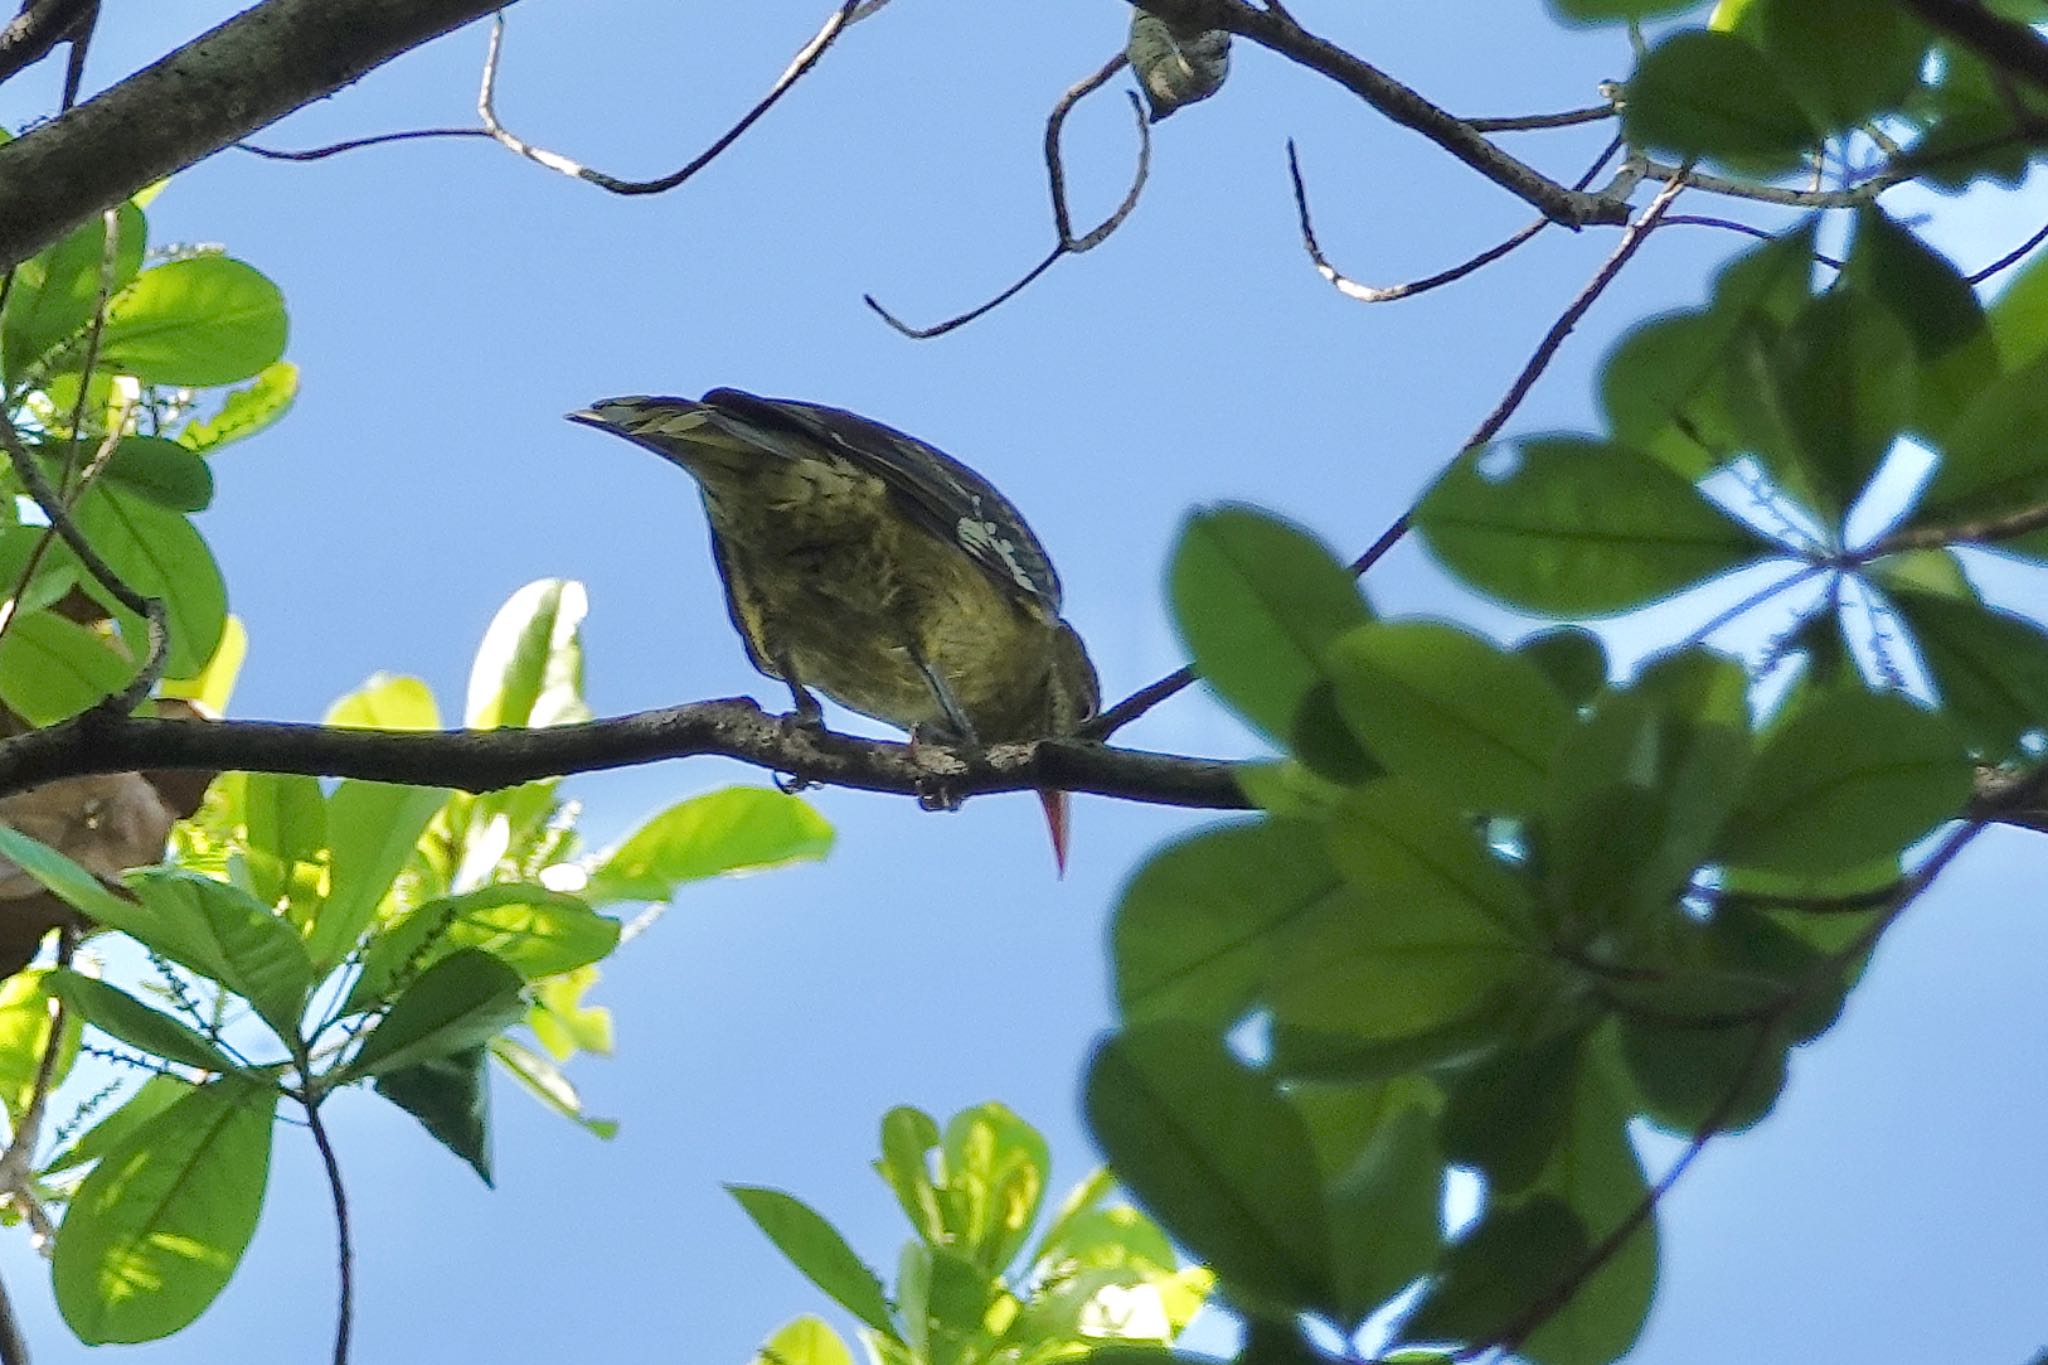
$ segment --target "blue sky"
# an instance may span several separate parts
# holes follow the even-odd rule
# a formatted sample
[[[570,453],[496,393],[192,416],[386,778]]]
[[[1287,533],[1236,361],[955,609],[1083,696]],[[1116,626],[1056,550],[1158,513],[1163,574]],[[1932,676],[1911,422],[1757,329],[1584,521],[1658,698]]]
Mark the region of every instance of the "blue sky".
[[[1556,231],[1459,287],[1373,309],[1339,298],[1299,251],[1281,144],[1298,136],[1325,246],[1345,270],[1377,284],[1429,273],[1519,227],[1531,211],[1344,94],[1271,56],[1243,48],[1225,95],[1161,125],[1147,200],[1121,234],[984,320],[938,342],[905,341],[862,308],[864,290],[916,321],[974,304],[1043,253],[1051,237],[1038,144],[1051,100],[1120,47],[1128,11],[1113,0],[902,0],[850,33],[808,82],[717,166],[671,195],[621,201],[475,140],[407,145],[292,166],[226,153],[178,178],[150,211],[156,242],[221,240],[283,285],[305,390],[284,424],[220,459],[218,501],[203,519],[253,640],[236,712],[307,719],[377,668],[423,675],[453,711],[474,645],[499,602],[531,578],[570,575],[590,586],[589,692],[604,714],[741,692],[782,700],[747,664],[720,601],[693,492],[672,468],[559,417],[599,395],[731,386],[849,406],[922,435],[975,465],[1023,507],[1053,554],[1111,696],[1181,662],[1161,605],[1160,566],[1188,507],[1236,497],[1281,510],[1355,553],[1403,509],[1484,413],[1613,238]],[[787,1187],[828,1212],[872,1261],[891,1264],[906,1228],[868,1166],[881,1113],[902,1102],[940,1113],[998,1097],[1049,1132],[1067,1183],[1093,1163],[1075,1106],[1078,1063],[1109,1018],[1103,933],[1117,886],[1146,849],[1203,817],[1080,798],[1071,875],[1056,882],[1034,801],[989,798],[947,817],[875,795],[819,793],[842,841],[827,865],[693,890],[605,972],[620,1053],[577,1072],[590,1105],[623,1125],[602,1145],[500,1086],[494,1192],[382,1101],[343,1096],[335,1119],[359,1242],[358,1358],[738,1362],[781,1320],[824,1307],[718,1188],[722,1180]],[[2036,964],[2048,956],[2029,835],[1985,838],[1890,937],[1838,1030],[1795,1056],[1790,1093],[1759,1131],[1717,1143],[1665,1207],[1665,1286],[1638,1361],[2024,1361],[2043,1345],[2048,1209]],[[678,5],[530,0],[512,10],[498,108],[516,132],[622,176],[679,166],[756,97],[826,14],[827,0]],[[1577,107],[1629,65],[1618,33],[1561,31],[1533,0],[1353,6],[1297,0],[1301,16],[1462,114]],[[332,1320],[332,1228],[312,1146],[296,1128],[280,1135],[264,1226],[228,1293],[198,1325],[138,1361],[324,1360]],[[1688,227],[1659,234],[1572,340],[1509,431],[1591,425],[1590,375],[1618,329],[1656,309],[1686,305],[1737,239]],[[472,119],[481,25],[419,51],[264,135],[282,146]],[[760,774],[700,760],[574,782],[598,840],[683,796]],[[1114,204],[1134,155],[1128,107],[1105,91],[1071,120],[1069,167],[1083,219]],[[194,1],[109,8],[90,74],[107,81],[240,7]],[[1938,239],[1968,267],[2001,253],[2037,224],[2039,191],[1957,214],[1936,200]],[[1520,626],[1463,598],[1409,545],[1369,580],[1379,607]],[[1125,733],[1129,743],[1190,752],[1243,753],[1250,741],[1207,700],[1190,694]],[[53,1314],[43,1268],[11,1237],[0,1265],[43,1362],[83,1357]],[[1518,137],[1515,148],[1570,179],[1607,137],[1590,130]],[[0,116],[17,125],[55,90],[54,63],[8,86]]]

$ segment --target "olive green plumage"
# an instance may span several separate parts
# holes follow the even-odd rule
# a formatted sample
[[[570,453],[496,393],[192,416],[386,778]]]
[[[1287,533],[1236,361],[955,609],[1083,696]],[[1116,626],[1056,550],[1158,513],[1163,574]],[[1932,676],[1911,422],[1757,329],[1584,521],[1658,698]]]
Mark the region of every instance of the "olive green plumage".
[[[717,389],[698,400],[644,396],[604,399],[570,418],[627,437],[681,466],[700,484],[730,612],[757,669],[790,685],[802,714],[817,715],[811,688],[858,712],[928,737],[992,742],[1068,734],[1097,709],[1096,673],[1077,635],[1060,617],[1060,585],[1045,552],[1014,507],[976,473],[924,442],[844,410]]]

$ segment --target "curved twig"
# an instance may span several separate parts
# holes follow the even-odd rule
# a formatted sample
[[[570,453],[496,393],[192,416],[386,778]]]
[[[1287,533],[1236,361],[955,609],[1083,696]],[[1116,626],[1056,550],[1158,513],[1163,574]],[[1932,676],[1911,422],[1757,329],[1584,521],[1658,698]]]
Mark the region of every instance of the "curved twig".
[[[1912,179],[1918,170],[1902,164],[1889,165],[1851,188],[1841,190],[1797,189],[1738,180],[1646,159],[1641,170],[1644,179],[1665,182],[1684,177],[1694,188],[1713,194],[1788,207],[1831,209],[1857,207],[1874,201],[1885,192]]]
[[[1758,240],[1769,241],[1776,240],[1778,235],[1758,226],[1736,220],[1709,215],[1685,214],[1666,215],[1663,226],[1696,226],[1736,232]],[[1846,262],[1821,252],[1814,252],[1812,258],[1817,262],[1837,271],[1845,268]]]
[[[357,149],[405,141],[448,138],[478,138],[495,140],[488,129],[477,127],[444,127],[415,129],[359,137],[308,149],[283,149],[267,147],[243,141],[232,144],[235,149],[267,159],[300,162],[315,161]]]
[[[1549,114],[1482,118],[1463,118],[1463,122],[1476,132],[1485,133],[1549,130],[1595,122],[1617,116],[1619,109],[1611,100],[1599,105]]]
[[[1366,286],[1342,274],[1326,259],[1315,234],[1295,142],[1291,137],[1287,143],[1288,166],[1303,244],[1318,272],[1344,296],[1366,303],[1393,302],[1458,281],[1519,248],[1554,222],[1541,216],[1501,242],[1452,267],[1422,279],[1385,287]],[[1616,137],[1572,188],[1583,190],[1623,145],[1623,140]]]
[[[337,1318],[332,1359],[334,1365],[348,1365],[353,1313],[353,1255],[349,1212],[338,1159],[319,1112],[320,1099],[301,1097],[307,1116],[307,1124],[319,1153],[330,1191],[337,1227],[339,1281]]]
[[[2017,264],[2044,242],[2048,242],[2048,224],[2044,224],[2014,249],[1966,277],[1970,284],[1981,284]]]
[[[630,196],[663,193],[684,183],[721,155],[776,104],[816,64],[844,30],[857,20],[879,9],[887,0],[843,0],[815,36],[799,51],[766,95],[703,152],[671,174],[648,180],[625,180],[587,167],[567,157],[522,140],[504,127],[495,113],[495,88],[504,32],[503,12],[494,15],[481,79],[477,108],[485,133],[510,150],[549,169],[585,181],[614,194]]]
[[[1687,185],[1681,178],[1667,185],[1626,230],[1615,249],[1548,330],[1502,399],[1460,447],[1460,452],[1491,440],[1512,416],[1579,321],[1615,279]],[[1104,738],[1186,688],[1196,679],[1192,668],[1185,667],[1141,689],[1104,711],[1081,731],[1091,738]],[[1352,566],[1354,574],[1363,574],[1405,537],[1412,525],[1410,512],[1404,512]]]
[[[1044,152],[1054,220],[1056,242],[1049,253],[1015,282],[981,305],[936,324],[921,328],[905,323],[870,294],[863,294],[864,303],[893,329],[911,339],[931,339],[966,325],[1016,296],[1065,256],[1084,253],[1104,243],[1135,210],[1149,176],[1151,150],[1150,127],[1137,93],[1128,91],[1139,136],[1139,157],[1130,188],[1115,210],[1096,227],[1078,236],[1074,233],[1067,193],[1062,149],[1063,126],[1069,114],[1078,102],[1104,85],[1128,65],[1128,58],[1120,52],[1096,71],[1064,92],[1048,116],[1044,140]]]

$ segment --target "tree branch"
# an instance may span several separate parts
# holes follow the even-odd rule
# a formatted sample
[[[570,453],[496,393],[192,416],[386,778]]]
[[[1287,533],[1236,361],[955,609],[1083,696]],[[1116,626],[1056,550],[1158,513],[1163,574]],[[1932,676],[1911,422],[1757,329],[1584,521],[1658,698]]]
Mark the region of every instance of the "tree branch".
[[[504,0],[263,0],[94,98],[0,148],[0,265],[19,262],[54,242],[92,215],[323,96],[329,95],[399,54],[503,6]]]
[[[2048,92],[2048,44],[2028,24],[1998,16],[1977,0],[1902,0],[1903,5],[1930,25],[1958,42],[1998,70]]]
[[[1628,216],[1627,204],[1604,196],[1572,191],[1496,146],[1472,126],[1346,50],[1300,27],[1283,11],[1256,8],[1236,0],[1128,0],[1132,4],[1183,29],[1224,29],[1339,83],[1388,119],[1418,132],[1467,165],[1542,211],[1548,218],[1571,227],[1624,222]]]
[[[89,16],[96,14],[98,0],[26,0],[18,14],[0,32],[0,82],[4,82],[49,54],[59,42],[78,37],[79,31],[91,23]]]
[[[1247,808],[1229,762],[1162,754],[1060,739],[968,749],[867,739],[804,727],[763,711],[749,698],[704,701],[581,724],[530,730],[404,732],[260,721],[206,722],[120,716],[98,708],[49,727],[0,742],[0,795],[68,776],[146,770],[236,770],[307,774],[486,791],[545,777],[612,769],[681,757],[719,755],[813,782],[895,794],[967,795],[1057,788],[1157,804],[1223,809]]]

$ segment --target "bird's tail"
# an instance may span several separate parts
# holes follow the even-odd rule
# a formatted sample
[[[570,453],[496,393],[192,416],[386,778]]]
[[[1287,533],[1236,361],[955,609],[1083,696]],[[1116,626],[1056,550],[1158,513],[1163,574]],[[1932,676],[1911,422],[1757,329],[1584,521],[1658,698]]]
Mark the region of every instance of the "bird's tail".
[[[699,479],[742,468],[765,458],[797,458],[800,452],[783,448],[788,438],[711,405],[687,398],[659,396],[623,396],[599,400],[586,408],[566,414],[569,420],[621,435],[679,465]]]

